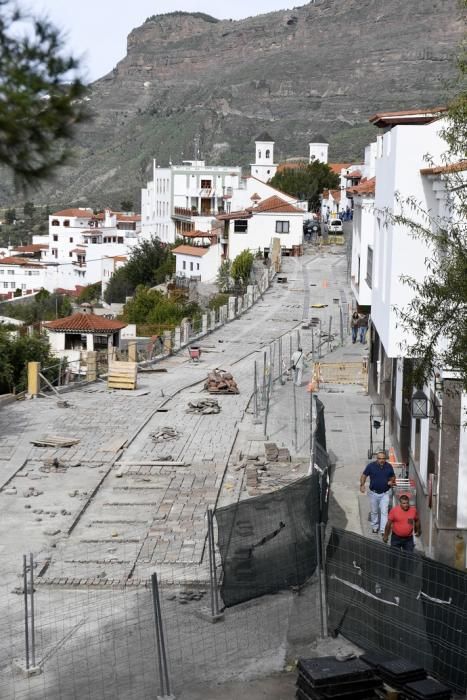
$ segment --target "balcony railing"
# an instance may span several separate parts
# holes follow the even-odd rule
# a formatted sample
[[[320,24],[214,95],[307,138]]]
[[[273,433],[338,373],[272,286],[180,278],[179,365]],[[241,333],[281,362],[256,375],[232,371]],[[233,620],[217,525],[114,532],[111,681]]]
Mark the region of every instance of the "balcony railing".
[[[220,214],[225,212],[222,208],[206,210],[199,211],[196,209],[190,209],[182,207],[174,207],[174,211],[173,216],[176,217],[190,218],[201,217],[214,217]]]

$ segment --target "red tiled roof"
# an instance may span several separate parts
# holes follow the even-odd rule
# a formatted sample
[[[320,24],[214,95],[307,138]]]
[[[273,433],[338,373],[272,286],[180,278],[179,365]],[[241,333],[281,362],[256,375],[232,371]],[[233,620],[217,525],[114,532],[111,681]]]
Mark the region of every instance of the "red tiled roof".
[[[16,252],[26,253],[30,253],[39,252],[43,250],[45,250],[49,248],[49,244],[28,244],[30,245],[19,246],[15,248]]]
[[[330,195],[335,200],[333,201],[339,202],[341,198],[341,191],[336,189],[333,190],[323,190],[323,191],[322,195],[323,199],[328,199]]]
[[[240,210],[223,214],[217,215],[216,218],[217,220],[222,221],[237,219],[244,219],[251,218],[252,214],[251,210]]]
[[[217,236],[216,232],[212,231],[206,232],[205,232],[197,230],[193,231],[182,232],[179,234],[183,237],[192,238],[201,238],[205,237],[208,238],[212,238]]]
[[[302,210],[285,201],[274,194],[273,196],[263,200],[255,207],[251,210],[253,214],[260,213],[299,213],[303,214]]]
[[[53,213],[51,216],[72,217],[84,218],[88,218],[93,216],[93,210],[90,208],[71,208],[69,209],[61,210]]]
[[[375,195],[375,189],[376,179],[375,177],[361,182],[359,184],[352,187],[347,188],[347,193],[354,195]]]
[[[73,315],[44,323],[45,327],[57,332],[71,332],[94,333],[110,333],[124,328],[128,325],[122,322],[108,319],[93,314],[75,313]]]
[[[308,162],[305,158],[302,160],[292,161],[288,161],[278,164],[276,172],[279,173],[285,170],[297,169],[301,169],[307,166]]]
[[[346,169],[350,167],[353,163],[328,163],[328,166],[332,172],[340,176],[342,169]]]
[[[85,288],[85,286],[80,285],[76,285],[74,290],[70,290],[63,288],[56,288],[54,293],[66,295],[77,298]]]
[[[461,172],[467,170],[467,160],[462,160],[458,162],[441,166],[437,166],[420,169],[420,173],[423,175],[435,175],[451,173],[456,172]]]
[[[141,220],[141,215],[133,214],[129,215],[122,212],[116,212],[110,211],[110,215],[116,215],[117,221],[124,222],[136,222]],[[100,212],[92,218],[100,220],[104,220],[105,216],[104,212]]]
[[[86,249],[84,248],[75,248],[70,252],[79,254],[80,253],[86,255]]]
[[[202,257],[207,253],[209,249],[201,247],[186,245],[181,245],[176,248],[172,249],[172,253],[177,254],[189,255],[196,257]]]
[[[358,170],[348,173],[346,176],[347,179],[357,179],[362,177],[362,175],[360,171]]]
[[[408,124],[408,125],[421,124],[427,124],[440,118],[442,113],[447,112],[447,107],[443,106],[423,109],[422,108],[389,112],[382,112],[376,113],[369,118],[369,122],[378,127],[394,126]]]
[[[43,266],[37,263],[26,258],[23,258],[11,256],[11,257],[0,258],[0,265],[16,265],[24,267],[33,267],[42,268]]]

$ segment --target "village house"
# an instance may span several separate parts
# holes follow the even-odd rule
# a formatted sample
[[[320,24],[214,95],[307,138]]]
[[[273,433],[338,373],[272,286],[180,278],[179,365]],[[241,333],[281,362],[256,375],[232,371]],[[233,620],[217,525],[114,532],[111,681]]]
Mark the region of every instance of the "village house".
[[[395,446],[403,462],[407,462],[417,490],[417,505],[420,512],[425,545],[429,554],[446,563],[465,567],[467,532],[467,438],[464,421],[467,398],[461,390],[455,369],[441,366],[425,387],[413,387],[411,377],[412,358],[406,354],[412,339],[400,322],[398,310],[404,308],[413,297],[413,291],[402,279],[408,275],[421,282],[428,273],[427,260],[430,256],[430,247],[424,240],[411,234],[410,228],[392,221],[384,212],[400,212],[402,203],[410,197],[419,202],[420,208],[406,208],[409,218],[420,225],[424,223],[422,212],[430,212],[432,224],[448,220],[453,215],[444,179],[452,166],[443,166],[443,155],[448,149],[441,132],[446,125],[442,108],[431,110],[415,110],[377,113],[369,120],[380,130],[375,146],[369,147],[375,154],[374,178],[363,180],[352,189],[355,205],[352,259],[352,287],[357,303],[371,309],[369,373],[369,390],[377,402],[384,403]],[[467,168],[466,162],[453,166],[460,170]],[[436,165],[427,164],[427,153]],[[365,166],[373,159],[366,157]]]
[[[203,282],[214,282],[222,261],[222,254],[223,250],[220,239],[222,227],[210,232],[193,231],[184,233],[183,242],[171,251],[176,256],[176,274],[182,277],[186,277]]]

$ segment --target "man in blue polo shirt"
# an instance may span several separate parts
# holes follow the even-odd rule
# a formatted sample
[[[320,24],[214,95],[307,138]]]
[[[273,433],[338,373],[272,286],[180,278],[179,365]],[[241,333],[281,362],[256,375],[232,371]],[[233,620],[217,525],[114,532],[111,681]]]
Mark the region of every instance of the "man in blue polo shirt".
[[[372,532],[384,534],[387,521],[389,503],[389,499],[392,487],[395,483],[395,474],[392,465],[386,461],[386,456],[384,452],[378,452],[376,456],[376,461],[372,462],[367,465],[360,478],[360,489],[361,493],[365,493],[365,483],[368,476],[370,480],[369,489],[370,510],[371,518]]]

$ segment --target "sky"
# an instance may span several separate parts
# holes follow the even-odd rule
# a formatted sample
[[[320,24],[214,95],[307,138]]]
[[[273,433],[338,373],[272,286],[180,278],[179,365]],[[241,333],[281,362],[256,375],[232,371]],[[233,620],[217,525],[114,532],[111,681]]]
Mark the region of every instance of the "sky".
[[[66,48],[76,57],[81,58],[82,77],[87,81],[92,81],[108,73],[126,54],[126,38],[132,29],[142,24],[148,16],[176,11],[203,12],[220,19],[238,19],[282,9],[290,9],[295,6],[305,4],[306,0],[237,0],[230,2],[215,0],[19,0],[20,7],[31,10],[35,15],[45,14],[57,27],[61,29],[66,38]]]

